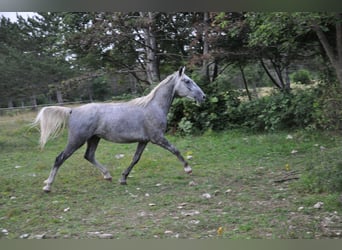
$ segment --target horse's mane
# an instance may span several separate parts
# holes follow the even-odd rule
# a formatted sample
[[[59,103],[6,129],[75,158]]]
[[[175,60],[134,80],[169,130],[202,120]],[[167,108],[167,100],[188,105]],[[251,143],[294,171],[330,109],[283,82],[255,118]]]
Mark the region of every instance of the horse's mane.
[[[145,96],[139,97],[128,102],[131,103],[129,104],[141,106],[145,107],[154,97],[157,91],[158,90],[162,87],[170,82],[173,78],[175,74],[171,74],[162,81],[155,87],[153,89],[149,94]]]

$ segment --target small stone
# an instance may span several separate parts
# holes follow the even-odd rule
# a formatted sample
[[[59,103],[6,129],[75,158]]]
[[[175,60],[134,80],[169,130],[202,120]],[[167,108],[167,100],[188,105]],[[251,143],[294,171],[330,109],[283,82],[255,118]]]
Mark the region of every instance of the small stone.
[[[293,150],[292,149],[291,154],[295,154],[299,152],[297,150]]]
[[[323,207],[324,203],[322,202],[317,202],[313,207],[317,209],[319,209]]]
[[[1,231],[4,235],[8,235],[8,233],[9,233],[7,229],[2,229]]]
[[[232,190],[231,189],[227,189],[225,192],[226,194],[232,192]]]
[[[171,237],[175,238],[179,238],[179,233],[176,234]]]
[[[202,197],[208,199],[212,198],[210,197],[212,196],[208,193],[204,193],[203,195],[202,193]]]
[[[149,203],[148,205],[152,207],[157,205],[154,203]]]
[[[298,208],[298,211],[300,211],[304,209],[304,207],[302,206]]]
[[[196,210],[192,210],[188,211],[183,211],[180,213],[184,216],[191,216],[200,214],[200,212]]]
[[[200,223],[200,221],[198,220],[190,220],[189,224],[190,223],[191,224],[195,224],[196,225]]]
[[[32,239],[44,239],[46,235],[45,232],[44,234],[36,235],[32,236]]]
[[[287,135],[286,139],[288,140],[292,140],[293,138],[293,136],[289,134],[290,135]]]
[[[68,207],[63,210],[65,212],[66,212],[70,211],[70,207]]]
[[[163,233],[166,234],[173,234],[173,231],[169,230],[167,230]]]
[[[214,196],[217,196],[220,192],[220,190],[215,190],[214,192]]]
[[[116,154],[115,157],[117,159],[121,159],[126,155],[122,154]]]
[[[21,236],[20,234],[20,239],[27,239],[29,236],[29,234],[22,234]]]
[[[99,235],[101,233],[97,231],[94,232],[88,232],[88,234],[94,236],[95,235]]]
[[[186,155],[186,159],[190,160],[194,157],[192,155],[188,155],[187,157]]]
[[[193,186],[197,185],[194,181],[190,181],[189,184],[189,186]]]
[[[105,233],[101,234],[100,234],[97,236],[101,239],[113,239],[113,234]]]

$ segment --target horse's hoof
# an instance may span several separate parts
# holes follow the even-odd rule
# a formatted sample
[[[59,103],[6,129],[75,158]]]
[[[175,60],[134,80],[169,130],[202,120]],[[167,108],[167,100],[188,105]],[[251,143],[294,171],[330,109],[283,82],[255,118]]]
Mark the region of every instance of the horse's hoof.
[[[184,168],[184,171],[188,174],[192,174],[192,168],[189,166],[188,166]]]
[[[105,177],[104,179],[107,181],[112,182],[112,177]]]
[[[43,189],[44,192],[47,193],[51,192],[50,187],[46,186],[44,186]]]
[[[127,185],[127,182],[124,180],[120,180],[120,184],[123,185]]]

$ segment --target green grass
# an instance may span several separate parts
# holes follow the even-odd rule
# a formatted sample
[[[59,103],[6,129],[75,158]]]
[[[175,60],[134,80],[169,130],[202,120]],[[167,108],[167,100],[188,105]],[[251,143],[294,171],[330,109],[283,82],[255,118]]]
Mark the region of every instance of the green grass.
[[[66,143],[66,134],[48,143],[43,152],[38,149],[38,131],[27,129],[34,116],[34,112],[12,116],[0,116],[0,231],[6,229],[8,233],[0,232],[0,238],[18,238],[25,234],[29,234],[28,238],[33,238],[37,235],[42,235],[46,238],[98,238],[101,233],[112,234],[114,239],[193,238],[237,239],[318,238],[342,237],[321,227],[323,219],[334,215],[341,216],[342,209],[338,199],[340,194],[336,192],[308,192],[306,175],[309,167],[313,164],[321,164],[339,162],[342,145],[342,135],[325,132],[305,131],[282,132],[267,134],[255,134],[236,130],[219,133],[207,133],[202,136],[188,137],[166,136],[184,155],[190,154],[194,157],[189,161],[193,169],[193,176],[186,175],[176,157],[155,145],[149,144],[140,161],[130,175],[127,186],[123,186],[118,183],[121,173],[129,164],[135,150],[136,144],[117,144],[101,141],[97,153],[97,159],[107,166],[113,177],[113,183],[104,181],[99,171],[83,159],[84,147],[77,151],[61,168],[52,187],[52,192],[47,194],[42,191],[43,182],[47,177],[57,154],[62,151]],[[297,171],[300,179],[277,183],[273,181],[285,178],[289,171]],[[312,207],[319,201],[325,202],[321,210]],[[116,159],[115,154],[124,154],[123,159]],[[219,227],[223,228],[222,234],[216,233]],[[204,193],[210,194],[211,198],[203,198]],[[294,139],[285,139],[289,133]],[[284,170],[287,163],[291,170]],[[325,146],[325,151],[320,150],[320,146]],[[335,226],[342,230],[341,223]],[[293,154],[293,150],[299,151]]]

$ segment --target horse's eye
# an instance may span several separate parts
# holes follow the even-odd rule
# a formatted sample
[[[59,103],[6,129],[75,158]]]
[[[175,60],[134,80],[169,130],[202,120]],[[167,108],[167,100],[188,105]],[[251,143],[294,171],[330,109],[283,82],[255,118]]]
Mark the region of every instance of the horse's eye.
[[[190,84],[192,82],[188,79],[186,79],[185,82],[186,84]]]

